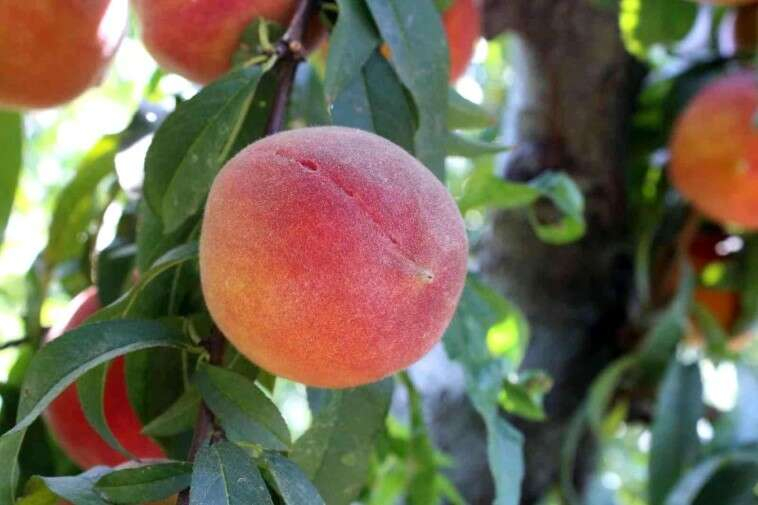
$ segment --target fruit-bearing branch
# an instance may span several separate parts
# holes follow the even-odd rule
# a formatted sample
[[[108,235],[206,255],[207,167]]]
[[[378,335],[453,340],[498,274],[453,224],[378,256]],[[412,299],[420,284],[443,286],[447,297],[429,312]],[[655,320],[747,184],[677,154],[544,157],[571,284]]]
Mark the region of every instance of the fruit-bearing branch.
[[[276,46],[276,62],[271,70],[277,77],[277,87],[271,112],[267,122],[266,135],[277,133],[283,128],[287,107],[291,93],[298,64],[304,59],[304,47],[303,38],[309,23],[316,10],[317,0],[301,0],[286,32]],[[187,460],[192,462],[201,447],[209,437],[213,443],[225,437],[214,415],[203,401],[195,426],[193,438]],[[226,339],[220,329],[214,325],[210,335],[203,343],[209,354],[209,362],[213,365],[222,365]],[[189,505],[190,489],[187,488],[179,494],[177,505]]]

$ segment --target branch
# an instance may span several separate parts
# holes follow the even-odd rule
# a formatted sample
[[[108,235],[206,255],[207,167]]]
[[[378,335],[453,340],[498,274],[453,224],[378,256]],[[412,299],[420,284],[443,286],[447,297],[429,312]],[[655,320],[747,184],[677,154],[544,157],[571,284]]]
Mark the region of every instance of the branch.
[[[305,58],[305,45],[303,41],[309,22],[315,10],[317,0],[301,0],[290,24],[286,32],[276,46],[277,62],[271,70],[277,74],[278,82],[277,89],[268,123],[266,129],[267,134],[277,133],[283,129],[287,106],[293,85],[298,64]]]
[[[6,342],[2,344],[0,344],[0,351],[2,351],[10,348],[17,347],[30,342],[30,339],[26,337],[23,338]]]
[[[303,38],[310,20],[315,12],[317,0],[301,0],[286,32],[276,47],[277,61],[272,69],[277,75],[278,84],[271,112],[267,122],[266,135],[277,133],[282,130],[298,64],[304,59],[305,53]],[[193,462],[201,446],[210,436],[211,444],[226,438],[223,430],[217,423],[215,416],[203,401],[196,423],[192,441],[187,460]],[[222,332],[214,324],[210,337],[202,343],[210,355],[210,365],[222,365],[226,339]],[[177,505],[189,505],[190,487],[179,493]]]

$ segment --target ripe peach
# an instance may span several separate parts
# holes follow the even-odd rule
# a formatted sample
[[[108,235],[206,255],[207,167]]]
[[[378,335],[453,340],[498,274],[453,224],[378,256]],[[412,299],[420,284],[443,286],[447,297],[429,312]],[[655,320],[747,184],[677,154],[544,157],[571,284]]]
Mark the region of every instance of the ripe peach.
[[[407,366],[425,354],[440,337],[452,317],[465,280],[467,257],[467,240],[461,215],[445,187],[419,162],[396,145],[376,135],[348,128],[319,126],[276,134],[248,146],[224,167],[213,184],[205,212],[200,244],[200,267],[203,292],[212,317],[236,348],[258,365],[275,374],[310,385],[325,387],[350,387],[378,380]]]
[[[127,20],[127,0],[0,0],[0,91],[0,107],[24,109],[51,107],[72,100],[90,87],[99,83],[124,34]]]
[[[55,439],[72,461],[84,469],[99,465],[114,466],[126,461],[125,457],[110,447],[90,426],[81,407],[75,385],[71,385],[49,406],[44,415],[47,424]],[[104,399],[104,406],[107,421],[114,435],[126,449],[139,458],[156,459],[165,457],[163,450],[151,439],[141,433],[142,425],[129,402],[126,386],[123,358],[116,358],[110,367],[107,375]],[[46,337],[46,341],[51,341],[68,331],[80,325],[100,307],[96,289],[92,287],[78,295],[71,303],[71,315],[52,328]]]
[[[470,63],[474,53],[475,46],[481,35],[481,14],[474,0],[454,0],[452,4],[443,14],[443,23],[447,36],[450,53],[450,81],[454,81],[461,77]]]
[[[755,113],[758,109],[758,84],[753,71],[743,71],[722,78],[711,84],[699,93],[678,120],[670,143],[671,157],[670,175],[674,186],[699,210],[710,218],[722,223],[732,223],[748,229],[758,229],[758,131],[754,124]]]
[[[196,0],[189,2],[185,0],[132,0],[142,27],[142,38],[149,51],[161,66],[198,83],[209,83],[230,69],[232,57],[239,45],[243,30],[256,18],[263,18],[286,26],[297,7],[297,0]]]

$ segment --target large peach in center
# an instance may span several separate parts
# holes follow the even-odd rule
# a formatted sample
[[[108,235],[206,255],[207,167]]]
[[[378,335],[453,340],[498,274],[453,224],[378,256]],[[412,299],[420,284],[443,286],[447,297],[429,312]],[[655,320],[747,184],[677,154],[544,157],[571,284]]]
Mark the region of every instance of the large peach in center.
[[[213,184],[205,212],[200,247],[200,264],[203,292],[212,317],[230,341],[253,362],[278,375],[310,385],[324,387],[350,387],[378,380],[410,365],[426,353],[441,337],[455,310],[466,276],[467,241],[462,218],[447,190],[420,162],[391,142],[370,133],[339,127],[321,127],[296,130],[270,136],[247,147],[224,167]]]

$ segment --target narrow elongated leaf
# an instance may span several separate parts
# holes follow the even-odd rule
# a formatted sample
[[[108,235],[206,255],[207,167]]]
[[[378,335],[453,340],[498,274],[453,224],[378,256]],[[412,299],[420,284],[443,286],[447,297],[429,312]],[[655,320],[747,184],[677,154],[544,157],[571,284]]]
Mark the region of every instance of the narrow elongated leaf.
[[[697,422],[703,416],[702,387],[700,372],[697,364],[685,365],[674,359],[670,365],[660,391],[656,407],[656,414],[652,429],[652,438],[649,469],[649,497],[651,505],[663,504],[670,491],[690,466],[694,464],[700,444],[697,432]]]
[[[452,130],[457,129],[478,129],[487,128],[493,126],[496,122],[494,117],[482,107],[468,100],[456,92],[451,86],[448,90],[448,111],[447,120],[448,128]]]
[[[200,210],[215,175],[230,155],[235,141],[252,103],[262,72],[259,66],[248,66],[235,71],[203,89],[193,98],[179,105],[173,114],[166,119],[156,134],[147,155],[145,170],[145,196],[153,211],[161,217],[166,232],[171,233]]]
[[[169,251],[159,258],[147,272],[143,273],[139,281],[132,289],[110,305],[102,309],[92,316],[88,321],[104,321],[128,317],[138,303],[139,299],[146,287],[162,274],[172,268],[198,258],[198,245],[195,241],[177,247]]]
[[[135,459],[122,445],[115,437],[108,424],[105,413],[104,400],[105,388],[108,371],[108,364],[107,362],[92,369],[80,377],[77,383],[77,390],[82,409],[90,425],[100,436],[105,441],[115,450],[119,452],[128,459]]]
[[[193,388],[188,390],[162,414],[154,419],[142,428],[142,433],[154,437],[162,437],[175,435],[191,429],[195,422],[201,401],[200,392]]]
[[[222,442],[215,445],[203,447],[198,453],[195,463],[191,482],[190,505],[274,505],[258,468],[254,465],[252,459],[240,448],[229,442]]]
[[[599,434],[602,427],[603,418],[624,373],[637,364],[637,355],[628,355],[614,362],[603,370],[593,382],[590,388],[588,397],[586,401],[587,416],[591,427]]]
[[[520,498],[521,482],[524,476],[523,439],[518,431],[499,415],[498,410],[502,381],[516,368],[522,356],[529,337],[527,329],[512,332],[509,345],[512,353],[494,354],[488,344],[488,333],[510,319],[514,310],[508,303],[481,283],[474,276],[469,276],[456,313],[443,339],[447,354],[462,365],[465,373],[467,390],[474,406],[484,420],[487,431],[488,457],[496,489],[495,505],[518,505]]]
[[[323,84],[315,68],[306,61],[298,66],[293,89],[288,106],[288,117],[287,124],[293,129],[298,127],[327,125],[331,123],[328,106],[327,106]]]
[[[110,468],[99,466],[91,469],[86,472],[76,476],[64,477],[42,477],[40,478],[51,491],[68,502],[78,505],[110,505],[94,491],[94,484],[103,476],[110,472]]]
[[[363,68],[364,64],[381,42],[376,28],[369,12],[364,2],[360,0],[338,0],[339,12],[339,17],[329,39],[329,52],[327,60],[326,77],[324,87],[328,103],[334,103],[336,99],[348,85],[357,79]]]
[[[192,473],[192,464],[183,462],[164,462],[115,471],[104,476],[96,482],[95,489],[100,495],[110,502],[118,504],[139,504],[156,501],[168,498],[176,494],[190,485]]]
[[[506,151],[511,147],[501,144],[486,142],[452,132],[448,132],[446,146],[448,155],[465,157],[470,158],[481,156],[494,154]]]
[[[201,365],[195,375],[194,381],[206,404],[219,419],[229,438],[238,443],[258,445],[264,449],[279,450],[286,450],[290,447],[291,439],[287,425],[276,406],[260,389],[256,384],[238,373],[208,365]]]
[[[49,405],[52,400],[79,377],[91,369],[116,357],[133,351],[155,347],[165,347],[188,348],[188,342],[182,332],[156,321],[120,320],[85,325],[69,332],[43,347],[34,357],[29,366],[20,398],[16,426],[12,431],[19,431],[29,426],[34,419]]]
[[[691,29],[697,14],[697,3],[687,0],[620,0],[620,24],[624,42],[628,50],[635,55],[642,57],[646,56],[650,47],[656,44],[672,44],[684,38]]]
[[[285,505],[325,505],[318,491],[299,466],[289,459],[275,452],[266,452],[263,458],[265,466],[272,478],[275,488],[284,501]]]
[[[330,505],[348,505],[357,496],[368,477],[369,462],[373,451],[373,445],[385,422],[393,387],[391,378],[381,382],[353,389],[334,391],[327,405],[321,409],[314,419],[311,427],[295,444],[291,458],[314,483],[324,501]]]
[[[393,68],[376,50],[350,84],[349,83],[335,101],[332,112],[333,124],[352,127],[376,133],[388,139],[412,153],[414,152],[414,115],[403,88]]]
[[[695,503],[700,493],[717,473],[728,465],[758,465],[758,452],[754,449],[742,449],[711,457],[701,462],[681,479],[672,490],[665,501],[665,505],[691,505]],[[752,484],[749,489],[753,488]]]
[[[22,166],[23,144],[24,133],[23,128],[23,121],[19,112],[0,111],[0,244],[2,244],[4,233],[12,208],[16,190],[20,176]]]
[[[115,158],[119,145],[119,136],[111,135],[103,138],[88,152],[80,164],[74,177],[63,189],[57,199],[50,227],[48,244],[45,250],[45,259],[49,265],[55,265],[78,254],[80,245],[78,241],[81,234],[88,226],[94,216],[96,191],[99,184],[110,174],[115,174]]]
[[[447,117],[449,66],[449,58],[445,35],[439,14],[432,0],[366,0],[380,33],[389,46],[392,54],[391,59],[401,80],[413,97],[418,112],[419,122],[415,137],[415,152],[417,157],[440,178],[444,179],[445,140],[447,133]]]
[[[18,480],[18,455],[27,429],[22,429],[6,433],[0,437],[0,459],[3,463],[0,467],[0,505],[13,505],[15,498],[15,492]]]

